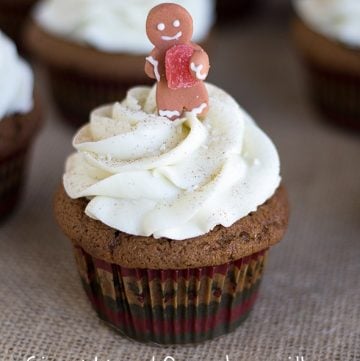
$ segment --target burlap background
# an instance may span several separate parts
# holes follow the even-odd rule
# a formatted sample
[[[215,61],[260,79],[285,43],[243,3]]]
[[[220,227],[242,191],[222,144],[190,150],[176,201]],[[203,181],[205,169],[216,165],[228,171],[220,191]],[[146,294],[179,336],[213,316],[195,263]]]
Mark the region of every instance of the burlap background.
[[[65,157],[71,150],[70,141],[74,131],[59,122],[50,105],[46,126],[36,146],[25,199],[18,211],[0,230],[0,360],[24,360],[34,354],[37,360],[62,361],[93,360],[98,355],[98,361],[150,361],[154,355],[156,361],[171,355],[176,361],[225,361],[228,353],[230,361],[239,360],[296,360],[296,356],[303,356],[305,361],[323,360],[334,361],[360,360],[360,165],[360,138],[353,134],[340,131],[322,124],[305,97],[301,70],[291,47],[286,22],[287,12],[275,8],[253,22],[248,22],[232,30],[221,30],[214,39],[212,63],[212,80],[232,93],[268,133],[278,146],[282,159],[282,172],[289,191],[292,205],[292,220],[286,239],[272,251],[260,298],[251,316],[238,331],[226,337],[195,347],[161,348],[144,346],[130,342],[116,334],[98,320],[84,296],[75,268],[69,244],[56,227],[52,218],[51,203],[52,194],[61,177]]]

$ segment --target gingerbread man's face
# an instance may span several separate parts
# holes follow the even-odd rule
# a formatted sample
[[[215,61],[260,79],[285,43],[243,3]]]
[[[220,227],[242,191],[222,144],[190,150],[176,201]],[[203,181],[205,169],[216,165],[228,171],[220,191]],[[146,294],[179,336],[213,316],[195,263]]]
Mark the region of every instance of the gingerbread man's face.
[[[146,26],[147,35],[154,46],[158,48],[168,48],[177,44],[189,43],[191,41],[193,33],[193,23],[191,15],[182,7],[176,4],[164,3],[166,4],[161,4],[153,8],[148,15]]]

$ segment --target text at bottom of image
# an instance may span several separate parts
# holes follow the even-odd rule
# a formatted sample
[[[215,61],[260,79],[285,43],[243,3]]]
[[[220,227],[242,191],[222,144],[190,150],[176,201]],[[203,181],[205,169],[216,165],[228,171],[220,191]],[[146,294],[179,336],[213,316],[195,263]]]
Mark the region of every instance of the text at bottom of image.
[[[146,361],[186,361],[188,360],[177,359],[171,356],[167,356],[159,358],[155,357],[157,356],[151,356],[153,357],[149,360],[143,360]],[[50,360],[50,358],[44,357],[46,356],[37,357],[34,355],[31,356],[25,359],[25,361],[45,361]],[[307,361],[304,356],[300,356],[296,355],[298,356],[288,356],[287,360],[292,361]],[[117,361],[119,360],[102,359],[96,356],[94,358],[90,359],[84,359],[81,361]],[[232,359],[230,355],[225,355],[224,358],[217,360],[220,361],[234,361],[237,359]],[[60,361],[62,360],[57,360]]]

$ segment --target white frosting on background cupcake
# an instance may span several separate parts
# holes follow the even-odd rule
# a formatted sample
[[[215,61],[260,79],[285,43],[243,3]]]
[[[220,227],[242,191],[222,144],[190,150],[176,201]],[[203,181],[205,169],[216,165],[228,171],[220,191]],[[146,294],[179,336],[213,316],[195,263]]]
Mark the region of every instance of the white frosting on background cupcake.
[[[137,54],[146,54],[153,48],[144,33],[147,15],[151,8],[163,2],[159,0],[43,0],[35,9],[34,16],[37,22],[46,30],[56,35],[82,43],[90,45],[100,50],[108,52],[121,52]],[[214,22],[215,12],[215,0],[176,0],[172,1],[183,6],[192,14],[194,21],[194,41],[200,42],[206,39]]]
[[[356,47],[360,47],[360,0],[295,0],[294,3],[298,14],[303,21],[309,26],[320,33],[351,46]]]
[[[215,86],[208,85],[210,108],[207,116],[202,122],[190,112],[184,118],[173,121],[157,115],[155,95],[156,88],[141,87],[131,89],[123,102],[99,108],[92,112],[90,123],[81,128],[72,142],[77,151],[67,161],[64,182],[65,191],[72,198],[90,197],[85,211],[88,216],[118,230],[135,235],[160,237],[181,240],[206,234],[218,225],[229,227],[241,218],[254,211],[274,194],[280,183],[280,161],[275,147],[271,141],[239,106],[231,96]]]
[[[14,43],[5,35],[0,30],[0,122],[5,116],[20,113],[28,113],[33,108],[33,85],[34,81],[32,71],[29,65],[19,57]]]

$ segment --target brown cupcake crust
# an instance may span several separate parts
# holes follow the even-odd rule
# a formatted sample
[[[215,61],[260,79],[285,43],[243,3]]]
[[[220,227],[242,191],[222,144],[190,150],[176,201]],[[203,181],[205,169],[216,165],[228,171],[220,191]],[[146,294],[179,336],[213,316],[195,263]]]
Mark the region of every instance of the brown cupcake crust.
[[[95,77],[107,78],[112,79],[116,78],[125,79],[137,79],[140,81],[146,77],[143,70],[145,62],[145,55],[138,55],[104,52],[98,50],[92,47],[72,42],[47,32],[38,25],[34,21],[30,21],[26,26],[25,37],[25,42],[27,47],[39,60],[44,62],[49,66],[63,69],[65,68],[82,73],[88,73]]]
[[[29,113],[23,114],[16,114],[8,116],[0,120],[0,161],[6,158],[14,153],[28,147],[33,137],[38,131],[42,124],[42,116],[39,98],[36,93],[34,96],[34,107]]]
[[[309,61],[319,66],[349,74],[360,75],[360,50],[348,47],[344,44],[326,37],[310,29],[301,19],[297,18],[293,22],[293,33],[295,42],[300,51],[307,61]]]
[[[218,226],[212,231],[202,236],[191,239],[180,241],[147,237],[134,236],[117,231],[98,221],[89,218],[84,211],[87,204],[86,198],[74,200],[68,197],[62,185],[55,195],[54,205],[55,215],[59,225],[74,244],[80,246],[92,256],[108,262],[131,268],[164,269],[176,269],[193,268],[220,265],[252,254],[268,248],[281,240],[287,228],[289,212],[287,193],[284,187],[280,186],[272,198],[259,207],[258,210],[241,219],[229,228]]]

